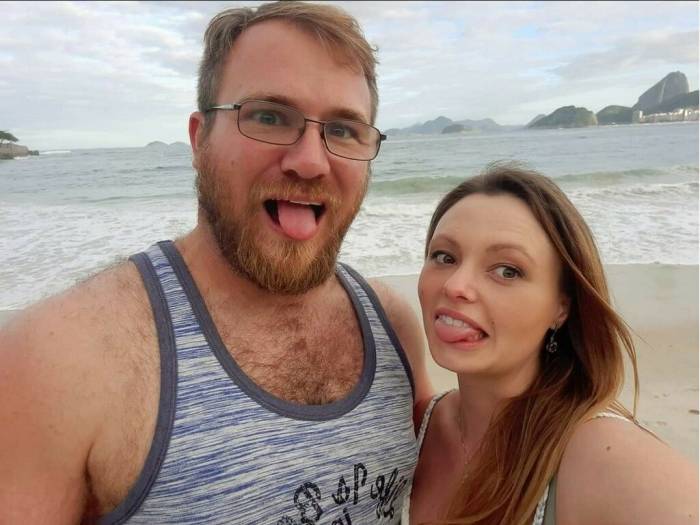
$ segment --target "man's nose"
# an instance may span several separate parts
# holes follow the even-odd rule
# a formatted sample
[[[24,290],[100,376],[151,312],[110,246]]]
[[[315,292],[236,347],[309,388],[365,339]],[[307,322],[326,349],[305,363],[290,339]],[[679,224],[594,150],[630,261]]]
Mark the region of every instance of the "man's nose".
[[[292,174],[304,179],[313,179],[327,175],[330,171],[329,155],[331,155],[327,149],[322,136],[323,130],[323,125],[315,122],[307,122],[304,132],[297,142],[288,147],[282,160],[282,169],[285,174]]]
[[[478,284],[478,280],[474,270],[469,268],[465,265],[456,268],[444,283],[443,288],[444,293],[452,300],[456,302],[465,301],[471,303],[475,302],[479,299]]]

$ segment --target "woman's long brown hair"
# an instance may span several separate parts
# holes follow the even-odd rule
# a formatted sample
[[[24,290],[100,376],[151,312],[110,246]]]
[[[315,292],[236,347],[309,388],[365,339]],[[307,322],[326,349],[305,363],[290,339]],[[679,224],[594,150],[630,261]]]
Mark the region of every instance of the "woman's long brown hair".
[[[557,332],[558,351],[553,355],[542,350],[539,373],[532,385],[521,395],[508,401],[493,419],[474,458],[466,468],[462,483],[453,498],[443,524],[524,525],[531,523],[538,502],[548,483],[558,468],[566,445],[577,425],[602,409],[610,408],[633,420],[637,405],[638,383],[636,356],[631,336],[625,323],[612,308],[603,268],[592,234],[579,212],[555,183],[536,172],[512,163],[491,165],[482,174],[467,180],[448,193],[438,205],[432,217],[427,236],[426,249],[442,216],[457,202],[471,194],[510,195],[524,201],[547,234],[560,258],[563,270],[561,284],[571,301],[568,319]],[[624,381],[624,351],[630,359],[634,380],[634,408],[632,414],[616,401]]]

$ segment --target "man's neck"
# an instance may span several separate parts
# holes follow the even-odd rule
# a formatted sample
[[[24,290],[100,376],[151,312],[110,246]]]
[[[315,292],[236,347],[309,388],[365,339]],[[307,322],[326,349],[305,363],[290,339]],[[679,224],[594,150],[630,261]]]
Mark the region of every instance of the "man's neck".
[[[255,308],[258,304],[266,309],[272,309],[293,307],[298,308],[321,299],[337,282],[334,277],[329,278],[325,283],[303,294],[295,295],[286,295],[264,290],[245,276],[235,271],[223,255],[207,222],[200,221],[196,228],[175,243],[198,287],[200,292],[207,301],[216,304],[226,304],[232,306],[245,305],[247,309]]]

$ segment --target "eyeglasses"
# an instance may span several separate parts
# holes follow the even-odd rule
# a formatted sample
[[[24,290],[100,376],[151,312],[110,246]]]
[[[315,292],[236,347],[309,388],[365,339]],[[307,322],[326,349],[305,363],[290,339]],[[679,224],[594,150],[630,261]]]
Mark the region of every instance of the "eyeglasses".
[[[387,137],[373,126],[358,121],[341,119],[328,121],[321,121],[307,118],[295,108],[267,101],[249,100],[245,102],[219,105],[208,108],[206,112],[217,110],[237,111],[237,125],[241,134],[249,138],[266,143],[278,145],[293,145],[303,136],[307,122],[322,124],[322,138],[329,153],[348,159],[366,161],[373,160],[378,154],[381,142]]]

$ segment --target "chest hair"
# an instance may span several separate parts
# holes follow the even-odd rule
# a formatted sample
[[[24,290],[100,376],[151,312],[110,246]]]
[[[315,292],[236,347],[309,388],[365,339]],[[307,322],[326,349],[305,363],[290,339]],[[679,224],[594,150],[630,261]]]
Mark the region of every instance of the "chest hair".
[[[264,390],[284,400],[306,404],[325,404],[345,397],[358,382],[362,369],[364,352],[361,333],[354,311],[348,302],[338,308],[287,308],[271,317],[247,319],[233,326],[217,323],[222,338],[230,354],[245,374]]]

